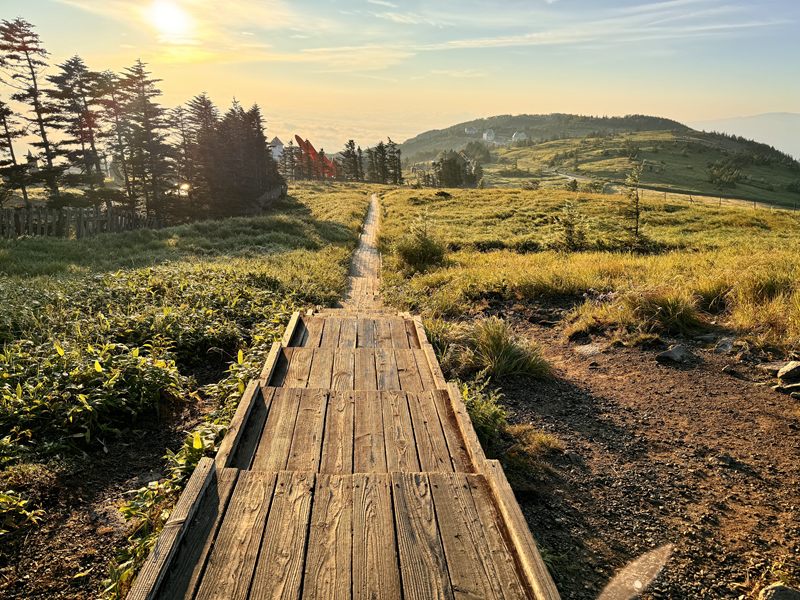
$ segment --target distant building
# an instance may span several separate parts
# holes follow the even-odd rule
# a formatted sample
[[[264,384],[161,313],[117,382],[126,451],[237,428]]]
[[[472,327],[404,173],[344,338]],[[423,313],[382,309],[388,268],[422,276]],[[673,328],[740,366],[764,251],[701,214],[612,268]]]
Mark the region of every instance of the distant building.
[[[468,134],[474,134],[478,133],[478,129],[474,127],[469,127],[465,128],[465,133]]]
[[[273,158],[279,158],[282,154],[284,147],[284,145],[278,137],[276,136],[269,144]]]
[[[35,173],[39,172],[38,164],[38,160],[33,156],[29,149],[26,157],[27,163],[31,173]]]
[[[493,130],[492,129],[488,129],[483,135],[483,139],[486,141],[494,141],[495,139],[495,135]]]
[[[527,139],[527,135],[523,132],[515,132],[512,137],[512,142],[528,140]]]

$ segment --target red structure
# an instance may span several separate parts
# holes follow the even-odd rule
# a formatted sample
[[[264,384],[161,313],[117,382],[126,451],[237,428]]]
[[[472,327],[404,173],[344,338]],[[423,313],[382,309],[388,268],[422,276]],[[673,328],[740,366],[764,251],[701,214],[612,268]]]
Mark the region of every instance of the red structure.
[[[305,141],[300,138],[297,134],[295,138],[299,146],[303,152],[311,157],[313,161],[317,161],[319,156],[313,145],[309,141],[305,140]],[[333,163],[325,156],[325,160],[327,164],[330,169],[330,174],[333,175],[336,170]]]

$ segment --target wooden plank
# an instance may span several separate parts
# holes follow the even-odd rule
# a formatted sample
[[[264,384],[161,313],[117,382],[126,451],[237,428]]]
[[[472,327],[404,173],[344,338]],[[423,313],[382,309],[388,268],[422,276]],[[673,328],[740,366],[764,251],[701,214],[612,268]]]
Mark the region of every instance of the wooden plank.
[[[423,321],[421,316],[417,315],[411,318],[420,346],[421,347],[430,342],[429,341],[425,332]]]
[[[394,352],[397,369],[400,388],[405,391],[413,393],[422,393],[424,388],[412,350],[408,349],[395,349]]]
[[[215,459],[218,468],[223,468],[231,466],[229,463],[232,455],[236,450],[244,431],[248,424],[249,418],[254,407],[259,401],[263,404],[263,397],[259,380],[253,380],[248,385],[243,394],[233,418],[221,442]]]
[[[423,473],[391,473],[398,546],[404,596],[408,600],[437,600],[454,598],[450,582],[443,548],[439,535],[431,492],[427,475]]]
[[[292,353],[286,377],[283,386],[289,388],[303,388],[308,387],[308,383],[314,352],[314,348],[295,347]]]
[[[303,340],[302,346],[307,347],[316,348],[320,346],[324,325],[324,319],[317,317],[307,317],[304,319],[306,330]]]
[[[430,371],[433,377],[436,388],[442,390],[446,389],[447,384],[435,354],[433,347],[429,344],[425,343],[422,346],[423,355],[427,361]]]
[[[291,447],[302,391],[298,389],[278,388],[275,392],[271,407],[264,430],[252,463],[251,469],[261,471],[277,471],[285,469]]]
[[[328,401],[328,391],[319,389],[304,389],[302,394],[286,469],[292,471],[302,471],[317,472],[319,467],[325,420],[326,409]]]
[[[447,397],[450,402],[450,407],[455,417],[455,421],[458,427],[462,437],[466,442],[466,449],[472,462],[477,468],[484,464],[486,457],[466,408],[460,391],[458,385],[451,382],[448,386],[448,393]]]
[[[177,599],[190,600],[194,597],[206,565],[206,561],[211,551],[239,473],[237,469],[217,469],[215,479],[211,482],[199,503],[196,514],[182,542],[169,571],[155,597],[159,600],[173,600]]]
[[[396,317],[388,319],[391,332],[391,337],[392,347],[396,349],[410,349],[410,344],[407,331],[403,319]]]
[[[214,460],[203,457],[199,462],[171,515],[135,581],[128,595],[133,600],[149,600],[154,598],[161,583],[166,575],[171,562],[176,555],[179,545],[186,533],[199,505],[198,499],[202,497],[214,478],[216,471],[216,464]]]
[[[308,380],[308,387],[315,388],[329,389],[331,386],[335,348],[313,348],[313,358],[310,372]]]
[[[328,401],[325,429],[320,464],[320,473],[335,474],[349,474],[353,472],[353,452],[355,392],[331,392]]]
[[[448,392],[444,390],[437,390],[426,393],[438,413],[449,451],[456,472],[464,472],[471,473],[476,472],[476,467],[472,461],[465,441],[461,434],[449,403]]]
[[[340,318],[334,317],[329,317],[324,320],[324,327],[320,346],[324,348],[334,348],[338,347],[341,326],[342,322]]]
[[[384,436],[386,455],[387,469],[390,473],[396,471],[407,472],[417,472],[421,470],[417,454],[411,418],[409,412],[409,407],[405,391],[385,392],[380,392],[383,414]]]
[[[514,555],[510,549],[512,545],[505,527],[502,523],[502,519],[493,502],[491,489],[484,475],[473,475],[467,474],[466,478],[481,525],[481,534],[485,539],[491,553],[492,559],[504,596],[508,600],[522,600],[533,596],[532,591],[524,587],[519,575],[522,571],[518,567]]]
[[[557,589],[539,553],[532,535],[499,462],[495,460],[487,460],[485,464],[486,479],[492,489],[494,498],[514,546],[515,552],[520,561],[520,565],[526,581],[532,589],[534,596],[537,600],[560,600]]]
[[[272,387],[283,387],[286,377],[294,348],[281,346],[272,375],[269,379],[265,380]]]
[[[404,321],[407,333],[407,336],[409,340],[409,344],[412,349],[421,349],[421,344],[414,321],[410,317]]]
[[[390,478],[388,474],[382,473],[373,474],[354,474],[353,479],[353,600],[398,600],[401,596],[399,565],[396,549]]]
[[[382,412],[379,392],[355,391],[354,446],[354,473],[387,472]]]
[[[259,378],[263,381],[265,385],[270,385],[270,381],[276,369],[281,352],[281,347],[280,343],[275,342],[272,346],[269,354],[264,366],[261,371]]]
[[[417,370],[420,376],[424,390],[435,390],[437,385],[434,379],[424,352],[421,348],[413,350],[413,354]]]
[[[284,347],[290,346],[299,322],[300,318],[300,311],[294,312],[285,330],[280,344]]]
[[[455,597],[460,598],[481,598],[504,600],[501,584],[493,563],[491,553],[482,533],[481,524],[464,474],[446,473],[430,473],[429,478],[442,543],[447,561],[448,570]]]
[[[422,471],[427,472],[442,472],[453,471],[454,467],[444,435],[440,421],[436,410],[427,394],[419,394],[407,393],[407,397],[417,451]]]
[[[242,435],[230,457],[227,466],[243,470],[249,469],[260,441],[274,395],[276,389],[262,387],[261,397],[256,400]]]
[[[393,346],[392,333],[390,321],[385,318],[378,318],[374,320],[375,328],[375,347],[380,348],[392,348]]]
[[[319,475],[316,482],[303,584],[302,600],[350,600],[352,596],[352,561],[353,483],[353,475]]]
[[[287,600],[299,600],[304,570],[306,541],[308,537],[315,473],[283,472],[278,474],[273,501],[263,538],[263,543],[252,584],[251,598],[267,598]]]
[[[354,390],[377,390],[377,377],[375,359],[375,350],[372,348],[355,348],[355,355]]]
[[[337,348],[334,354],[334,362],[333,367],[331,389],[343,391],[354,389],[355,364],[355,350],[352,348]]]
[[[341,320],[339,343],[338,347],[343,348],[356,348],[358,325],[357,318],[345,318]]]
[[[359,317],[357,320],[358,331],[356,348],[374,348],[376,344],[375,335],[375,323],[373,319],[369,318]]]
[[[267,520],[276,483],[276,473],[247,471],[241,473],[213,549],[197,595],[197,600],[243,600],[247,598]]]
[[[400,390],[401,388],[398,372],[398,368],[395,357],[394,352],[391,348],[375,348],[375,356],[377,383],[377,390]]]

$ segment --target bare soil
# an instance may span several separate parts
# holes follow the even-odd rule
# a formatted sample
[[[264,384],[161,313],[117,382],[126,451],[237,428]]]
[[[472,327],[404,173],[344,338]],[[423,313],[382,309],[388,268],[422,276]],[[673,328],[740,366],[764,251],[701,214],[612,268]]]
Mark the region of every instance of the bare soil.
[[[661,575],[643,595],[643,599],[755,598],[762,587],[783,578],[796,587],[800,579],[800,402],[770,388],[777,381],[757,367],[774,357],[751,350],[723,355],[693,339],[664,339],[653,348],[606,347],[607,338],[568,341],[559,329],[561,310],[496,304],[486,311],[510,319],[518,333],[539,342],[557,374],[551,382],[517,378],[498,381],[513,423],[529,423],[557,437],[565,446],[565,453],[549,458],[553,471],[530,492],[518,493],[518,499],[564,599],[595,599],[612,576],[627,563],[662,544],[674,543],[674,554]],[[699,359],[695,364],[670,366],[656,361],[656,355],[675,342],[686,345]],[[581,354],[592,341],[603,351],[589,356]]]

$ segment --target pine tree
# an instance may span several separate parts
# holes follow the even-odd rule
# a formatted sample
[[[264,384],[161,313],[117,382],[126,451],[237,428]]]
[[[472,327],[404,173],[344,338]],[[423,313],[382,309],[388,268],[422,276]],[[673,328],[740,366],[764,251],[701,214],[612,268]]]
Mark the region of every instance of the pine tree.
[[[367,161],[366,180],[371,183],[375,183],[379,182],[379,175],[374,152],[371,148],[367,148],[366,152],[367,156]]]
[[[25,130],[17,128],[17,124],[13,119],[14,113],[4,102],[0,101],[0,150],[7,152],[10,158],[0,160],[0,179],[5,180],[0,187],[0,209],[4,201],[9,197],[12,190],[17,189],[21,191],[26,207],[30,209],[31,205],[27,192],[27,187],[29,180],[28,167],[27,163],[20,164],[17,160],[12,140],[25,136]]]
[[[11,96],[12,100],[26,104],[29,108],[29,116],[23,115],[23,119],[33,125],[40,140],[31,144],[41,150],[46,166],[40,170],[41,177],[54,196],[59,196],[59,178],[64,169],[56,164],[57,148],[48,135],[59,128],[57,108],[46,98],[41,88],[43,73],[49,64],[45,61],[50,54],[42,47],[40,37],[33,32],[33,25],[21,18],[11,21],[3,20],[0,26],[0,66],[8,77],[3,82],[18,91]]]
[[[389,164],[386,146],[381,139],[373,151],[375,163],[376,179],[377,183],[387,184],[389,180]]]
[[[320,148],[317,158],[315,166],[315,173],[316,177],[324,181],[330,176],[329,169],[328,164],[327,166],[326,156],[323,148]]]
[[[357,168],[358,170],[357,181],[364,181],[365,177],[364,168],[364,159],[362,151],[359,145],[357,151]]]
[[[193,179],[193,198],[195,205],[195,210],[202,214],[208,214],[212,206],[221,193],[222,179],[222,158],[219,137],[218,127],[221,117],[218,109],[204,92],[189,100],[186,107],[192,150]]]
[[[355,181],[359,179],[359,173],[358,156],[356,152],[355,143],[351,138],[345,145],[345,147],[342,153],[343,169],[343,174],[345,179]]]
[[[280,167],[280,172],[286,181],[295,181],[296,179],[295,175],[296,157],[295,149],[296,149],[292,140],[291,139],[284,148],[279,161]]]
[[[393,141],[389,138],[386,146],[387,154],[388,180],[395,185],[401,185],[404,180],[402,170],[401,151]]]
[[[100,74],[98,81],[98,91],[99,119],[102,126],[99,132],[99,139],[107,139],[106,143],[113,159],[113,171],[117,173],[122,180],[125,192],[125,199],[122,205],[127,210],[136,211],[137,197],[134,190],[132,169],[130,163],[131,137],[132,133],[127,120],[126,109],[128,94],[121,84],[120,78],[114,73],[110,71],[105,71]]]

